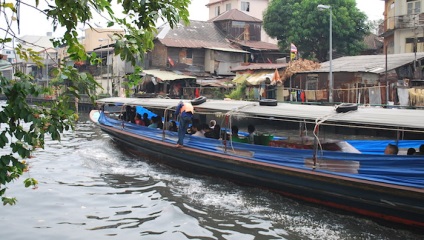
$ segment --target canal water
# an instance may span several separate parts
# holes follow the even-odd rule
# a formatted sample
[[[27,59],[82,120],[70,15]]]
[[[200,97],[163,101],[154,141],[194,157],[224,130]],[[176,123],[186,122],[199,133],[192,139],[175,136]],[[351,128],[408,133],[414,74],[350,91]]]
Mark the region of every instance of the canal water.
[[[158,164],[150,159],[141,159],[122,151],[83,114],[74,132],[65,132],[60,143],[46,139],[46,148],[35,152],[34,158],[28,160],[30,169],[21,179],[9,185],[7,196],[15,196],[19,200],[15,206],[0,206],[0,240],[27,239],[163,239],[167,240],[190,239],[228,239],[232,240],[269,239],[404,239],[423,239],[424,235],[394,227],[384,226],[370,220],[340,213],[316,206],[296,201],[259,189],[239,186],[227,181],[186,172]],[[38,189],[24,188],[22,181],[27,177],[36,178],[39,182]]]

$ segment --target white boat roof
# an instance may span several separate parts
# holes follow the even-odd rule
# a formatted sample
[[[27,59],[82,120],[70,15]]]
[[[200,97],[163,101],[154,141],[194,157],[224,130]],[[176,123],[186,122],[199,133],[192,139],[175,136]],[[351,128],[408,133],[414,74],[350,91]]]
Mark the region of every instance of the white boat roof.
[[[324,120],[323,125],[331,123],[339,125],[352,125],[377,126],[382,129],[394,130],[411,129],[420,131],[424,131],[424,110],[373,107],[365,107],[359,106],[357,111],[352,111],[345,113],[337,113],[334,106],[324,106],[284,103],[280,103],[276,106],[260,106],[259,102],[228,100],[208,100],[206,102],[195,106],[195,111],[199,112],[226,113],[232,111],[233,115],[244,114],[251,116],[258,116],[278,119],[295,120],[317,121]],[[98,104],[109,103],[121,103],[127,105],[137,105],[149,108],[158,108],[162,109],[169,108],[175,108],[180,100],[176,99],[152,98],[124,98],[116,97],[114,98],[106,98],[97,100]],[[191,100],[181,100],[188,103]]]

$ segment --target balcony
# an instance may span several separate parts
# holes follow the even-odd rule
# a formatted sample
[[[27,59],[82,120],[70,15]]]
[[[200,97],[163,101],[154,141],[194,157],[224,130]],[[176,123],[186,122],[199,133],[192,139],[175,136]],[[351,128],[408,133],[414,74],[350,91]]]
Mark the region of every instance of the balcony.
[[[415,28],[424,26],[424,13],[419,13],[421,14],[406,15],[402,15],[393,17],[389,17],[383,21],[383,23],[379,25],[378,34],[380,36],[384,37],[389,35],[393,33],[394,30],[405,29],[413,29]]]

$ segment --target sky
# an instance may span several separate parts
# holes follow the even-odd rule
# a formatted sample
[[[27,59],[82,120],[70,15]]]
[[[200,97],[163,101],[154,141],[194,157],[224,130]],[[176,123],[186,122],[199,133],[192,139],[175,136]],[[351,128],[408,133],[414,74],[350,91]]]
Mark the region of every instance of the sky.
[[[45,35],[49,32],[53,32],[52,26],[45,18],[42,14],[24,14],[25,10],[28,10],[28,6],[26,9],[21,9],[21,27],[20,31],[19,36],[28,35]],[[370,20],[375,20],[382,19],[383,17],[384,1],[380,0],[356,0],[358,8],[367,15]],[[208,0],[193,0],[189,8],[190,16],[189,18],[192,20],[208,20],[208,10],[205,5],[210,1]],[[102,19],[98,19],[96,23],[100,26],[106,26],[106,22]],[[0,21],[0,34],[4,34],[1,28],[5,28],[5,24],[3,19]],[[58,31],[53,33],[53,36],[58,37],[64,32]],[[13,30],[17,33],[17,29]],[[25,7],[21,5],[22,8]]]
[[[361,10],[363,12],[368,16],[369,20],[374,20],[383,19],[384,5],[384,1],[380,0],[356,0],[357,4],[357,8]],[[208,15],[208,11],[205,5],[210,2],[208,1],[210,0],[192,0],[192,1],[191,5],[189,9],[190,13],[190,19],[193,20],[207,20]]]

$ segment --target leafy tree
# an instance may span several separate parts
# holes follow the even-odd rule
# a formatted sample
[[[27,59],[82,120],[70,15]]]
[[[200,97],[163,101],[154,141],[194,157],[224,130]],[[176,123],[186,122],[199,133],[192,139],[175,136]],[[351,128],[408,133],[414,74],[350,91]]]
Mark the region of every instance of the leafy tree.
[[[264,13],[264,29],[270,36],[278,39],[280,48],[287,51],[290,47],[290,43],[294,43],[303,57],[311,59],[315,58],[321,61],[328,60],[329,44],[329,17],[330,11],[328,10],[320,11],[316,8],[319,4],[330,5],[332,12],[332,27],[333,51],[343,55],[356,55],[364,48],[363,41],[364,36],[369,32],[366,22],[367,18],[365,14],[356,8],[356,4],[355,0],[276,0],[271,1],[267,9]]]
[[[94,64],[99,61],[95,54],[88,54],[78,40],[77,24],[81,23],[91,27],[90,22],[93,18],[93,13],[100,13],[103,17],[108,19],[108,27],[117,26],[126,30],[125,34],[115,34],[113,37],[115,41],[115,55],[119,54],[121,58],[134,64],[136,59],[144,56],[144,53],[153,48],[153,37],[156,32],[155,22],[159,19],[169,22],[171,28],[181,21],[188,23],[188,12],[187,7],[191,0],[170,0],[156,1],[134,0],[56,0],[46,7],[40,8],[38,0],[34,0],[31,6],[28,1],[15,0],[0,2],[0,15],[6,19],[7,26],[0,26],[0,33],[4,32],[4,37],[0,37],[0,46],[11,42],[18,37],[12,29],[15,23],[19,29],[19,12],[22,5],[30,6],[34,10],[33,14],[44,14],[51,22],[55,31],[59,27],[64,27],[66,31],[62,37],[53,41],[55,47],[65,45],[71,61],[89,61]],[[0,148],[10,148],[10,154],[0,156],[0,194],[3,204],[16,204],[16,199],[12,197],[6,197],[7,184],[23,175],[26,168],[25,160],[31,157],[31,153],[38,148],[44,148],[44,138],[49,135],[54,140],[60,140],[61,134],[64,130],[72,129],[78,117],[69,105],[69,95],[79,98],[81,93],[88,94],[94,102],[94,89],[99,86],[91,75],[78,72],[75,67],[59,65],[55,72],[56,78],[52,80],[53,85],[61,91],[68,94],[62,94],[56,99],[48,104],[36,107],[30,106],[26,101],[28,96],[38,96],[52,91],[35,84],[33,77],[17,71],[13,79],[8,79],[0,74],[0,93],[7,99],[6,104],[0,111],[0,123],[2,127],[0,134]],[[19,45],[15,48],[21,59],[31,60],[42,67],[42,60],[38,54],[30,49],[25,49]],[[29,178],[24,181],[26,187],[37,185],[37,180]],[[119,17],[112,9],[118,9],[119,13],[123,17]]]
[[[380,19],[376,20],[368,21],[368,25],[371,32],[375,34],[378,34],[379,27],[384,21],[383,19]]]

